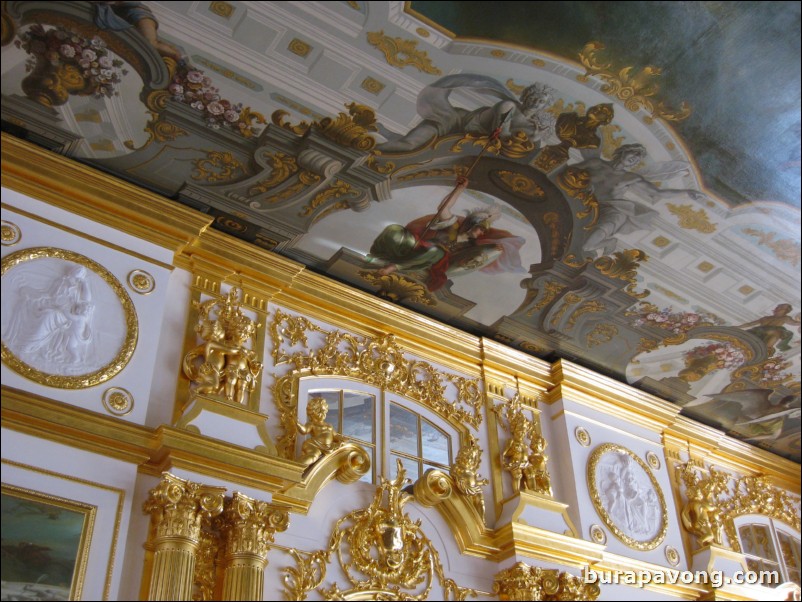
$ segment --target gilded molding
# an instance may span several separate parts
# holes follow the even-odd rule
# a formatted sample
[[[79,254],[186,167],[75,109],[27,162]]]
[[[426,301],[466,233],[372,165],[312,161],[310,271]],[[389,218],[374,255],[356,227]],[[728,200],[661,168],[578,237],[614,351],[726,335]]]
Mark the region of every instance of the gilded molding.
[[[566,600],[589,601],[596,600],[601,593],[598,585],[586,583],[583,578],[555,569],[546,569],[539,567],[532,567],[522,562],[518,562],[512,566],[496,574],[494,582],[494,592],[502,600]]]
[[[409,65],[422,72],[434,75],[439,75],[443,72],[434,65],[426,52],[417,48],[418,40],[408,40],[398,37],[393,38],[384,34],[383,30],[375,32],[368,32],[367,37],[368,42],[383,53],[388,64],[401,69]]]
[[[635,112],[642,108],[652,114],[646,118],[647,123],[659,118],[668,121],[680,121],[690,116],[691,110],[687,103],[683,102],[678,109],[670,109],[661,102],[655,102],[651,99],[660,89],[653,79],[661,75],[662,69],[650,65],[633,74],[633,66],[624,67],[615,72],[612,63],[606,62],[598,55],[606,48],[601,42],[588,42],[579,54],[580,61],[586,70],[585,74],[577,77],[581,81],[587,81],[590,76],[597,76],[606,82],[601,88],[602,92],[622,100],[628,110]]]
[[[289,363],[294,367],[290,373],[277,378],[273,386],[274,400],[280,412],[284,432],[277,444],[279,454],[286,458],[293,458],[297,427],[297,381],[303,375],[324,375],[349,377],[410,398],[428,407],[447,420],[459,426],[466,422],[476,429],[481,422],[482,392],[478,379],[469,379],[437,369],[429,363],[419,360],[406,360],[404,353],[391,333],[377,338],[356,336],[341,331],[326,330],[299,316],[292,316],[277,309],[269,328],[272,344],[274,365]],[[322,336],[323,342],[316,348],[311,348],[308,337],[311,332]],[[284,348],[301,344],[303,350],[288,352]]]
[[[668,515],[666,503],[662,490],[654,475],[646,463],[629,449],[617,444],[606,443],[595,448],[588,459],[587,470],[587,483],[590,496],[597,513],[611,532],[628,547],[641,551],[653,550],[665,539],[668,528]],[[628,513],[635,512],[631,505],[634,499],[648,503],[647,491],[643,491],[635,484],[630,484],[627,479],[637,479],[631,472],[631,465],[624,470],[629,472],[629,478],[624,471],[615,477],[611,485],[621,490],[621,499],[611,503],[608,495],[608,505],[602,499],[602,494],[606,491],[599,491],[598,472],[602,464],[601,459],[607,454],[615,454],[628,462],[632,461],[638,465],[647,476],[654,494],[652,505],[657,504],[659,515],[655,517],[659,523],[653,536],[641,540],[625,532],[637,530],[628,524],[623,526],[618,524],[611,508],[615,504]],[[646,524],[642,527],[654,530],[654,525]],[[633,488],[632,492],[622,491],[627,488]],[[642,522],[647,520],[645,516],[638,519]]]
[[[125,321],[125,329],[124,340],[116,354],[107,364],[92,372],[73,376],[47,373],[32,366],[16,356],[3,340],[2,345],[2,361],[13,370],[32,381],[45,386],[67,389],[78,389],[87,388],[107,381],[119,373],[126,367],[132,356],[136,347],[138,336],[138,321],[134,305],[125,289],[113,274],[100,264],[85,256],[68,250],[49,247],[34,247],[9,254],[2,259],[2,267],[0,274],[4,276],[16,267],[31,261],[42,259],[56,259],[77,264],[91,271],[98,276],[108,285],[119,300]]]

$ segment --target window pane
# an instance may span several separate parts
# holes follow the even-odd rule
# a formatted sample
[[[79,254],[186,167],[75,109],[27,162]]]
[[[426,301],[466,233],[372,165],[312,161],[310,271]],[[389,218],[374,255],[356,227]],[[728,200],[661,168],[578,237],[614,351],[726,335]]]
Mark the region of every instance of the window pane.
[[[423,459],[447,466],[450,465],[450,443],[449,438],[445,433],[428,422],[424,420],[422,426],[422,437]]]
[[[419,476],[419,469],[418,462],[405,457],[401,457],[395,454],[391,454],[390,463],[390,480],[396,479],[397,473],[397,459],[400,458],[406,471],[406,476],[412,483],[416,482]]]
[[[768,560],[777,561],[777,557],[773,545],[768,527],[764,525],[752,525],[754,535],[757,547],[757,551],[756,555]]]
[[[419,456],[418,447],[418,441],[419,437],[417,416],[411,412],[394,404],[390,404],[390,450],[404,452],[414,456]]]
[[[428,464],[424,464],[423,466],[423,470],[424,474],[427,470],[431,469],[435,469],[446,473],[449,473],[449,468],[444,466],[439,466]]]
[[[328,412],[326,418],[326,422],[332,425],[338,432],[340,431],[339,416],[340,394],[340,390],[321,390],[317,391],[310,391],[309,398],[316,397],[322,397],[327,401],[328,407]],[[298,416],[302,423],[306,421],[304,416]]]
[[[343,434],[350,437],[371,443],[375,442],[374,433],[374,400],[373,396],[358,393],[348,392],[344,392],[343,425]]]
[[[372,447],[365,446],[361,446],[368,454],[370,458],[371,462],[371,469],[364,475],[360,479],[360,481],[370,483],[375,483],[375,476],[377,471],[375,451]]]
[[[788,571],[789,579],[795,583],[800,584],[800,540],[792,537],[785,533],[778,531],[783,560]]]

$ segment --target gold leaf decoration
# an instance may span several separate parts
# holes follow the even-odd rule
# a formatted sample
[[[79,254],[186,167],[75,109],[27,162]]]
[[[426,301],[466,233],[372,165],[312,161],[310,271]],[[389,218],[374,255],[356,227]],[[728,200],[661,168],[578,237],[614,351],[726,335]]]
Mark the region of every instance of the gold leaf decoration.
[[[244,168],[230,151],[206,151],[206,158],[196,159],[192,161],[197,173],[192,173],[192,178],[196,180],[203,180],[208,183],[216,183],[229,181],[236,178],[239,172],[244,173]]]
[[[310,122],[303,121],[293,126],[289,121],[285,119],[290,114],[280,108],[272,113],[271,118],[272,123],[277,126],[292,132],[300,136],[305,134],[311,126]]]
[[[249,195],[255,195],[266,192],[282,183],[292,175],[298,171],[296,158],[277,151],[276,153],[266,153],[262,156],[270,161],[272,170],[269,177],[259,181],[249,189]]]
[[[367,106],[353,102],[344,106],[349,110],[348,115],[342,112],[335,118],[325,118],[313,124],[324,136],[341,145],[363,151],[370,151],[375,145],[377,141],[368,133],[377,131],[375,110]]]
[[[537,184],[530,178],[520,173],[507,170],[497,170],[492,172],[490,177],[497,176],[498,181],[508,190],[517,195],[533,199],[540,199],[545,197],[545,193],[542,187]]]
[[[327,201],[336,197],[349,196],[353,197],[358,195],[358,192],[352,190],[351,185],[340,180],[335,180],[335,182],[327,188],[316,195],[302,210],[299,215],[305,217],[310,215],[319,207]]]
[[[401,69],[407,66],[411,66],[422,72],[434,75],[439,75],[443,72],[432,64],[427,52],[417,48],[418,40],[406,40],[402,38],[386,36],[383,30],[376,32],[368,32],[367,37],[368,42],[383,53],[388,64]]]
[[[680,206],[669,203],[667,206],[671,213],[679,217],[679,224],[681,228],[695,230],[707,234],[715,232],[716,228],[715,224],[710,223],[707,213],[704,209],[694,210],[691,205],[684,205]]]
[[[611,341],[619,332],[618,328],[613,324],[607,323],[599,323],[586,335],[586,340],[588,348],[591,348],[604,343]]]
[[[667,121],[680,121],[686,119],[692,111],[687,103],[683,102],[679,109],[672,109],[665,106],[663,102],[655,102],[653,97],[660,91],[655,79],[662,74],[662,69],[649,65],[636,72],[633,66],[626,66],[615,72],[611,62],[605,62],[600,55],[605,48],[602,43],[596,41],[587,43],[579,54],[579,59],[586,70],[585,74],[577,78],[586,82],[589,76],[597,76],[605,82],[601,89],[603,93],[613,96],[623,101],[626,108],[634,113],[642,108],[651,114],[646,120],[650,122],[658,118]]]
[[[640,262],[648,260],[648,256],[642,251],[637,249],[630,249],[614,253],[613,257],[607,256],[601,257],[595,260],[592,264],[604,275],[613,279],[621,279],[630,283],[626,290],[630,295],[640,298],[647,296],[650,292],[646,290],[641,293],[636,293],[634,289],[637,283],[637,270],[640,266]]]

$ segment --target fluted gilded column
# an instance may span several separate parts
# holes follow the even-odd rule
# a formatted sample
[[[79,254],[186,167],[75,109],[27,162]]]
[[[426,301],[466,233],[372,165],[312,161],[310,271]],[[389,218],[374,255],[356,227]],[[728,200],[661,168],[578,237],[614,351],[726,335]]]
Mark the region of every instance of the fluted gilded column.
[[[286,510],[265,502],[255,500],[239,492],[235,492],[234,496],[227,505],[219,524],[224,539],[224,562],[225,570],[223,582],[222,600],[258,601],[262,599],[264,580],[264,570],[267,565],[268,544],[272,542],[276,531],[285,531],[289,525],[289,516]]]
[[[192,483],[165,472],[159,485],[152,489],[143,509],[151,515],[149,546],[153,551],[153,559],[150,574],[150,582],[147,599],[152,601],[173,600],[179,601],[192,600],[192,595],[196,557],[204,523],[222,512],[225,488]]]

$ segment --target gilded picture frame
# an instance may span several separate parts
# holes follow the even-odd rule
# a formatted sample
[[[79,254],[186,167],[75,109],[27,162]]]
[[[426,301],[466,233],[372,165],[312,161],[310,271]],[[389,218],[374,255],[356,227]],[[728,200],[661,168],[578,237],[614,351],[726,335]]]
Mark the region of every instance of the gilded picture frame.
[[[91,541],[97,512],[96,506],[45,493],[2,483],[2,530],[3,536],[2,599],[80,600],[83,590]]]

